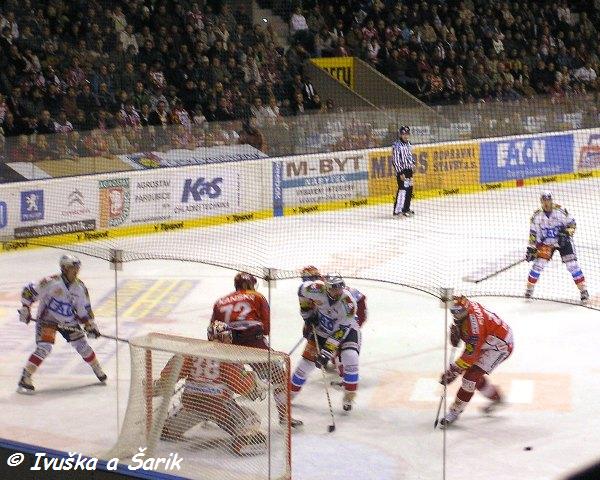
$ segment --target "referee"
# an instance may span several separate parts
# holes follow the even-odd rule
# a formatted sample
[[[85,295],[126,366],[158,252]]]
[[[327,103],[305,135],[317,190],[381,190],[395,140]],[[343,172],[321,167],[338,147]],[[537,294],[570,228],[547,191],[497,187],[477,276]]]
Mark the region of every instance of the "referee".
[[[395,141],[392,146],[392,160],[396,175],[398,187],[394,205],[393,215],[397,216],[401,214],[407,217],[414,215],[414,211],[410,209],[411,200],[413,189],[413,177],[415,162],[412,153],[412,147],[409,141],[410,128],[407,126],[401,126],[399,130],[399,140]]]

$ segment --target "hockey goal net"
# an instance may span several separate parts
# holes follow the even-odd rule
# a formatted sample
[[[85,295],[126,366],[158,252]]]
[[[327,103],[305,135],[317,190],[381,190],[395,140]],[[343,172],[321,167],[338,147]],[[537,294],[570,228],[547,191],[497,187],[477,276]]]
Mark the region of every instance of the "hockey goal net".
[[[167,458],[176,454],[181,458],[181,471],[168,472],[190,478],[215,479],[291,479],[289,379],[289,357],[284,353],[164,334],[152,333],[130,340],[131,376],[128,404],[120,435],[114,448],[106,454],[107,458],[117,457],[123,462],[133,462],[132,457],[143,450],[144,457]]]

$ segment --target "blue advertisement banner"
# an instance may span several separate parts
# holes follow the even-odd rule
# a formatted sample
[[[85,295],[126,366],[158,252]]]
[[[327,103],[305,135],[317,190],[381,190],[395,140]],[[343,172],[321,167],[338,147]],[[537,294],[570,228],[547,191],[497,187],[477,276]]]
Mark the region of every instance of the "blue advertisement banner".
[[[283,216],[283,188],[282,184],[283,168],[283,161],[276,161],[272,163],[273,173],[273,212],[274,216]]]
[[[549,136],[539,136],[515,139],[509,139],[490,142],[482,142],[480,146],[480,183],[490,183],[516,179],[523,179],[531,177],[552,175],[573,172],[573,152],[574,140],[572,134],[564,134]]]

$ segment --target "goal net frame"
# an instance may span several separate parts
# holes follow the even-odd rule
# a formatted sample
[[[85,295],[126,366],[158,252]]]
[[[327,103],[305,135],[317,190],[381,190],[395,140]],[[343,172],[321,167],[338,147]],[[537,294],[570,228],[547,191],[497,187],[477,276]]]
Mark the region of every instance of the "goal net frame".
[[[269,349],[261,349],[175,335],[154,332],[138,337],[134,337],[129,340],[130,352],[130,383],[127,407],[117,442],[110,451],[102,456],[106,458],[118,458],[126,463],[137,453],[143,450],[146,459],[154,454],[169,412],[170,400],[176,392],[175,390],[186,356],[212,360],[229,364],[283,364],[285,375],[284,381],[286,401],[285,423],[273,425],[272,417],[278,415],[277,407],[273,399],[274,382],[268,377],[263,382],[268,388],[265,400],[268,414],[265,433],[267,439],[266,443],[265,462],[268,475],[226,476],[221,478],[250,479],[264,478],[282,480],[291,479],[291,405],[289,379],[290,367],[289,354]],[[157,376],[155,360],[159,352],[171,356],[170,368],[160,394],[156,396],[153,391],[153,383]],[[283,450],[283,456],[274,452],[273,442],[278,437],[283,444],[279,450]],[[274,455],[278,455],[279,464],[283,463],[283,467],[273,473]],[[156,397],[160,397],[159,406],[155,408]],[[276,429],[284,434],[274,434]],[[268,370],[271,378],[272,368]]]

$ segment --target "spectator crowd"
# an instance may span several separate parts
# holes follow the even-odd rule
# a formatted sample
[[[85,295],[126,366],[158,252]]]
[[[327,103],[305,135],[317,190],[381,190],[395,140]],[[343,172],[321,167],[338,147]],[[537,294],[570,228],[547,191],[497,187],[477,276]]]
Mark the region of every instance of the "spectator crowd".
[[[336,110],[331,99],[322,99],[301,67],[311,56],[358,56],[430,105],[499,101],[514,102],[542,95],[556,101],[597,92],[600,45],[597,41],[600,15],[600,0],[542,1],[433,0],[415,3],[403,0],[305,0],[289,6],[290,47],[283,49],[268,22],[253,26],[245,2],[237,2],[238,10],[231,11],[225,0],[4,0],[0,7],[0,156],[13,161],[81,156],[103,156],[136,151],[172,148],[189,148],[247,142],[265,151],[265,139],[258,128],[286,126],[281,117]],[[275,6],[290,0],[261,0]]]
[[[600,86],[598,79],[600,56],[600,44],[596,41],[600,28],[600,0],[528,0],[491,2],[487,0],[430,0],[426,1],[386,0],[305,0],[301,5],[293,8],[289,20],[294,39],[315,56],[358,56],[428,104],[449,104],[481,101],[516,101],[539,95],[547,95],[558,101],[566,96],[575,96],[598,91]]]
[[[98,0],[5,0],[0,7],[0,148],[5,144],[5,157],[14,160],[54,158],[58,155],[105,155],[164,147],[183,148],[231,143],[257,136],[255,124],[275,121],[282,116],[327,109],[307,80],[302,77],[300,66],[305,59],[300,48],[295,48],[288,56],[274,41],[270,27],[253,26],[244,6],[232,13],[226,3],[178,0],[153,1],[133,0],[126,2]],[[212,121],[231,122],[224,127],[210,128]]]

